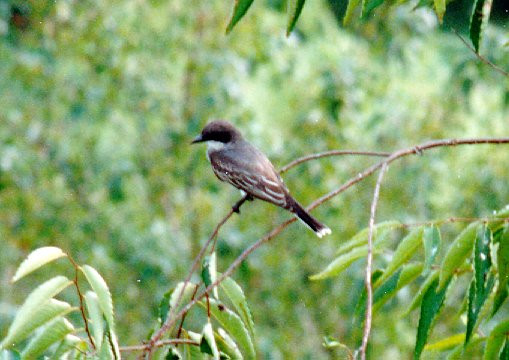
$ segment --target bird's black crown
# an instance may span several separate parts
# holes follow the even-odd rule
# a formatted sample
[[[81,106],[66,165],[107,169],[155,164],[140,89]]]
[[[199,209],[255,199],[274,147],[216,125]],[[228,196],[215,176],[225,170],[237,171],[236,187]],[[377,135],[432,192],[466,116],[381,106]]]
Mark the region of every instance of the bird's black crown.
[[[205,126],[202,131],[200,135],[195,138],[192,143],[204,142],[209,141],[216,141],[226,143],[237,140],[242,138],[242,136],[238,130],[234,126],[229,123],[225,121],[212,121]]]

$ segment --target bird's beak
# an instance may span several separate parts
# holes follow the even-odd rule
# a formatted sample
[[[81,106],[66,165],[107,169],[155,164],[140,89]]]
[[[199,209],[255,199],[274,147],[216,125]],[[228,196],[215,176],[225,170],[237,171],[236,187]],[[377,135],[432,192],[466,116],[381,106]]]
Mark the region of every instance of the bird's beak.
[[[197,136],[192,140],[191,144],[193,144],[197,143],[202,142],[204,141],[201,134]]]

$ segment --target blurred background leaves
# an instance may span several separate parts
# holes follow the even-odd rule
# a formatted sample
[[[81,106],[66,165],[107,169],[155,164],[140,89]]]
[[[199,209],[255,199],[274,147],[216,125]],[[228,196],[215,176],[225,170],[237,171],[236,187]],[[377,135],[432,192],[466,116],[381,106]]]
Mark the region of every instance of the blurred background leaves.
[[[224,213],[240,196],[236,190],[218,181],[211,172],[202,147],[188,146],[205,122],[217,117],[231,120],[280,167],[299,156],[330,149],[391,150],[437,138],[509,136],[509,81],[479,62],[447,28],[462,23],[461,14],[470,14],[470,4],[453,1],[447,9],[441,29],[433,12],[410,3],[395,7],[385,4],[347,30],[338,25],[344,11],[338,1],[308,1],[292,35],[285,37],[287,19],[282,1],[257,1],[231,34],[224,36],[232,4],[224,1],[172,0],[103,1],[89,0],[5,0],[0,3],[0,331],[3,336],[25,294],[41,279],[34,275],[14,287],[8,283],[21,259],[36,247],[54,245],[69,251],[79,262],[93,264],[109,283],[116,307],[120,344],[141,343],[155,323],[158,304],[165,292],[183,278],[199,248]],[[315,216],[332,228],[333,236],[320,240],[297,223],[250,257],[234,275],[245,291],[256,323],[258,351],[262,358],[319,359],[333,357],[335,350],[321,347],[323,335],[332,335],[351,347],[356,347],[360,332],[351,319],[362,288],[362,260],[336,279],[312,283],[307,278],[331,261],[338,246],[367,225],[374,179],[368,179],[315,211]],[[503,146],[478,146],[438,150],[391,165],[381,190],[377,220],[421,221],[452,216],[484,216],[508,203],[508,149]],[[243,249],[287,217],[287,213],[261,201],[247,204],[220,232],[218,247],[218,269],[224,269]],[[343,157],[310,162],[284,174],[285,182],[304,205],[350,178],[375,160]],[[389,302],[375,318],[371,349],[384,357],[407,359],[413,350],[417,318],[397,316],[418,289],[416,285]],[[502,68],[509,69],[507,11],[495,0],[492,25],[485,31],[482,53]],[[450,335],[464,326],[456,318],[438,325],[433,336]],[[443,243],[448,244],[460,227],[449,224],[442,229]]]

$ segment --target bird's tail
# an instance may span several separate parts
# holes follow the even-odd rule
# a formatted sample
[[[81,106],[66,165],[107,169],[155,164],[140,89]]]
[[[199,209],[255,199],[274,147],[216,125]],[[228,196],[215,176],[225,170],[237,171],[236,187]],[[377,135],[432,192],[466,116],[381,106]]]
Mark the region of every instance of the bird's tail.
[[[306,225],[315,232],[317,236],[321,238],[323,236],[331,233],[331,231],[328,227],[321,223],[307,212],[296,200],[290,197],[288,200],[289,205],[289,209]]]

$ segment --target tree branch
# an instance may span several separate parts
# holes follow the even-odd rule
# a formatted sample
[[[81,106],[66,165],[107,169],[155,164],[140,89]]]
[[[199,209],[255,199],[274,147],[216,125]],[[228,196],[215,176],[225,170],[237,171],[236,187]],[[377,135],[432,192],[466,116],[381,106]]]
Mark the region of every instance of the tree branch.
[[[371,280],[372,274],[373,248],[373,236],[376,208],[378,203],[380,188],[383,177],[387,169],[387,162],[384,162],[380,171],[375,187],[370,213],[369,225],[368,246],[365,279],[365,285],[367,294],[365,318],[364,329],[362,343],[360,350],[361,360],[365,360],[366,356],[366,351],[371,329],[373,296]]]
[[[197,346],[199,346],[199,343],[195,341],[188,339],[169,339],[165,340],[157,341],[153,346],[157,348],[162,347],[166,345],[181,344],[187,344]],[[123,352],[144,351],[150,346],[150,343],[145,344],[119,347],[119,351]]]

